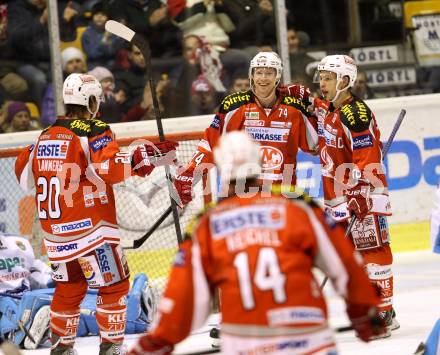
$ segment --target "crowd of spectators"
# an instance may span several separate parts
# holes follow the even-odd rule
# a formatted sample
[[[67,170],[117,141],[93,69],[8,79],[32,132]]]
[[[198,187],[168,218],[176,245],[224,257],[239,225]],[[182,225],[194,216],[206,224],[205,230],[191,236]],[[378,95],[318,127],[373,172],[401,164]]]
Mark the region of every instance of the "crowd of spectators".
[[[213,113],[224,94],[239,90],[247,90],[249,84],[247,74],[250,59],[260,50],[276,50],[276,32],[273,0],[58,0],[58,6],[62,67],[64,77],[72,73],[91,73],[99,79],[104,89],[105,102],[101,105],[100,118],[110,123],[154,119],[154,113],[151,94],[146,75],[146,63],[138,48],[105,31],[105,24],[108,19],[114,19],[125,23],[134,30],[148,39],[151,48],[153,72],[162,118]],[[54,91],[51,77],[48,21],[49,17],[46,0],[0,0],[0,132],[34,129],[49,126],[56,118]],[[288,40],[292,80],[313,87],[312,79],[316,59],[309,56],[306,49],[314,39],[296,26],[305,25],[304,19],[295,12],[295,7],[287,6]],[[15,103],[26,103],[29,113],[29,123],[14,124],[14,118],[10,116],[8,108]],[[364,74],[359,80],[359,97],[372,98],[372,91],[362,87],[362,82],[367,82]]]

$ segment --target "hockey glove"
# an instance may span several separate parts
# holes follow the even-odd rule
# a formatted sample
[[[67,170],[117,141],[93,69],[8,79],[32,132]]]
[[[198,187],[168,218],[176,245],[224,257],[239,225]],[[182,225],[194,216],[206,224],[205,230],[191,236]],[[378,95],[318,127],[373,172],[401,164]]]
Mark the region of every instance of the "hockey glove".
[[[303,85],[297,84],[291,84],[289,85],[281,85],[278,87],[279,91],[282,96],[291,96],[301,100],[302,101],[311,104],[311,93],[309,88]]]
[[[130,349],[127,355],[144,355],[149,354],[162,355],[166,355],[171,354],[174,346],[164,341],[158,340],[152,340],[147,334],[139,339],[137,343]]]
[[[349,317],[356,334],[362,341],[367,342],[373,339],[370,338],[383,334],[387,331],[384,319],[379,316],[378,308],[369,305],[347,304],[347,313]]]
[[[351,213],[356,215],[356,218],[360,221],[362,221],[372,208],[372,201],[370,197],[370,184],[365,181],[359,181],[357,185],[347,190],[346,189],[347,202],[348,200],[347,208]]]
[[[173,141],[166,141],[161,142],[141,145],[137,147],[134,151],[132,155],[132,164],[133,170],[135,170],[137,174],[143,177],[151,174],[155,167],[160,166],[173,164],[176,160],[176,148],[178,145],[178,143]]]
[[[181,207],[182,207],[189,203],[192,199],[192,186],[194,181],[193,172],[189,169],[177,174],[174,180],[174,186],[178,193],[181,203]]]

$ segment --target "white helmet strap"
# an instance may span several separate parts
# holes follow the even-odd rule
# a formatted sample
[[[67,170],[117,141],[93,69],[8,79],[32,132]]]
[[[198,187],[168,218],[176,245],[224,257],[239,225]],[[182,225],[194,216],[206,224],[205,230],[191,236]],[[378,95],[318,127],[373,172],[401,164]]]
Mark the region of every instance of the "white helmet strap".
[[[339,89],[340,84],[343,82],[343,77],[338,74],[336,74],[337,76],[336,89],[336,93],[335,97],[329,102],[334,103],[339,97],[342,92],[348,90],[348,89],[350,86],[348,85],[342,89]]]
[[[97,100],[95,96],[90,96],[87,105],[87,111],[93,116],[90,118],[95,118],[99,110],[100,102],[101,101]],[[92,97],[96,99],[95,100],[97,106],[95,111],[93,112],[91,109],[90,104],[90,100]]]

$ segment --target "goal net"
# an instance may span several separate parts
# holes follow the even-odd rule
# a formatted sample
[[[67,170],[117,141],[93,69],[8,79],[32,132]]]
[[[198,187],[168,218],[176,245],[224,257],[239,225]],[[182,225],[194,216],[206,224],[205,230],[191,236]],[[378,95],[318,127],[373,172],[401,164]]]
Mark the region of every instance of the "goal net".
[[[170,206],[170,200],[164,168],[160,167],[155,169],[151,175],[145,178],[136,177],[128,183],[119,185],[114,187],[118,223],[122,236],[122,245],[132,244],[132,240],[142,237],[153,225],[157,220]],[[0,149],[0,232],[24,235],[29,237],[37,257],[46,254],[42,245],[42,238],[33,195],[24,193],[17,182],[14,172],[14,163],[22,148]],[[170,214],[139,249],[126,250],[132,277],[137,273],[144,272],[160,292],[163,291],[177,247],[177,238],[172,214]],[[167,139],[175,140],[179,142],[177,153],[179,164],[184,165],[190,160],[203,133],[177,133],[167,135]],[[201,182],[195,187],[195,199],[183,209],[178,208],[181,228],[182,232],[193,215],[204,206]],[[146,139],[154,142],[158,140],[157,136],[134,136],[129,138],[118,139],[119,144],[125,149],[139,139]]]

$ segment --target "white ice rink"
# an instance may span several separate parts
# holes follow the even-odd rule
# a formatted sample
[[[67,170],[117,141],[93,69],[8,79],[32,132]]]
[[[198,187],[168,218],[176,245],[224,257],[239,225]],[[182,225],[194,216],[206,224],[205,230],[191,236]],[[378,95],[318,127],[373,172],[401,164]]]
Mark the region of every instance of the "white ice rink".
[[[401,328],[393,332],[392,337],[367,344],[360,342],[354,335],[354,331],[337,334],[336,338],[340,355],[361,355],[365,354],[384,355],[398,355],[413,354],[420,341],[425,340],[435,322],[440,316],[440,255],[435,255],[428,251],[394,254],[394,283],[395,287],[394,296],[395,308]],[[178,345],[174,354],[202,354],[202,350],[211,350],[208,328],[201,329],[202,333],[193,335]],[[330,311],[330,322],[335,327],[349,325],[345,314],[343,301],[336,296],[328,284],[326,290]],[[75,347],[80,355],[87,355],[98,354],[99,342],[98,337],[90,337],[86,338],[78,338]],[[24,353],[34,355],[49,354],[49,349],[40,349],[32,351],[24,351]],[[137,335],[126,337],[126,343],[130,346],[138,336]]]

